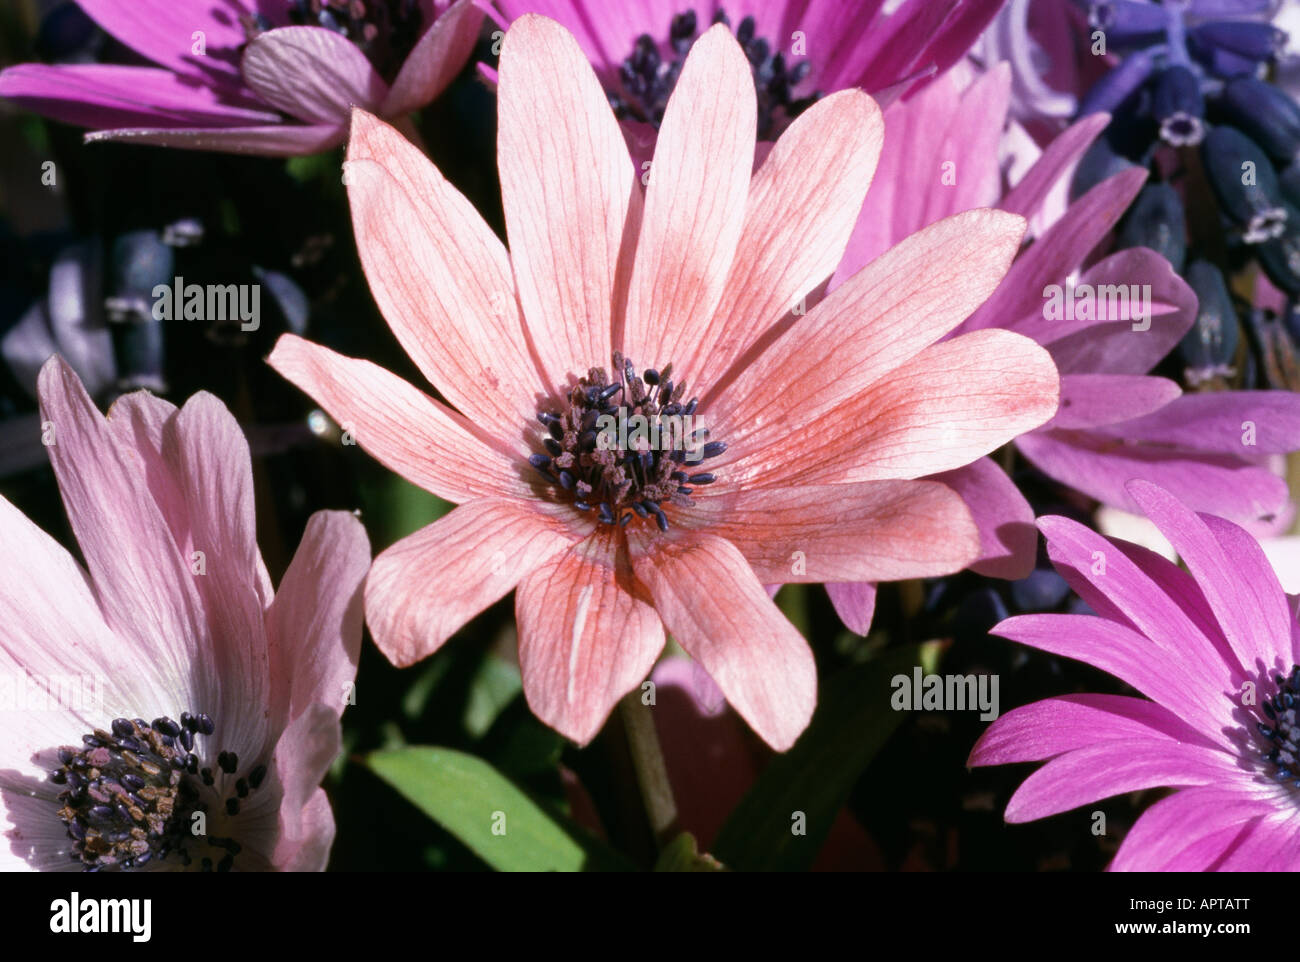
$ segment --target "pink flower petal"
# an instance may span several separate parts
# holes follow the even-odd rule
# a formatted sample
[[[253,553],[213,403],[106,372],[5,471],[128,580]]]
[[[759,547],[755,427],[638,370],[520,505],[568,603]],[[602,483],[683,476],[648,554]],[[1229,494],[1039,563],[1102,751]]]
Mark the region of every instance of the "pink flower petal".
[[[947,486],[928,480],[747,490],[735,489],[717,494],[698,492],[695,507],[676,509],[682,523],[724,538],[740,550],[761,582],[796,583],[882,581],[935,576],[961,570],[976,558],[979,547],[978,532],[963,499]]]
[[[876,596],[876,586],[868,581],[857,583],[829,583],[825,586],[829,597],[836,612],[843,624],[851,631],[865,637],[868,633],[873,619]]]
[[[1283,811],[1255,819],[1232,846],[1225,859],[1215,866],[1215,870],[1225,872],[1294,872],[1300,869],[1300,833],[1295,814]],[[1178,870],[1182,870],[1180,861]]]
[[[359,48],[344,36],[328,28],[311,26],[287,26],[264,32],[249,42],[242,55],[241,70],[246,84],[266,102],[287,114],[309,123],[345,124],[353,105],[375,110],[388,95],[388,87]]]
[[[515,602],[519,631],[519,657],[526,700],[538,718],[580,745],[588,743],[600,730],[617,701],[645,680],[665,643],[663,626],[644,587],[636,581],[624,547],[617,545],[618,535],[606,528],[534,569],[520,582]]]
[[[1179,553],[1212,608],[1234,653],[1249,675],[1266,678],[1275,672],[1288,672],[1292,666],[1291,631],[1293,620],[1285,595],[1265,555],[1256,542],[1240,528],[1210,516],[1199,516],[1158,486],[1142,481],[1132,481],[1127,490]]]
[[[380,108],[382,116],[396,117],[425,106],[437,97],[457,75],[468,59],[478,35],[484,12],[474,0],[456,0],[422,35],[406,58]]]
[[[393,128],[360,109],[353,116],[346,171],[356,244],[374,297],[400,344],[447,400],[477,424],[499,427],[500,439],[526,457],[529,449],[522,435],[527,424],[533,423],[544,381],[532,362],[516,300],[509,258],[503,245],[466,199],[448,183],[422,153]]]
[[[620,252],[639,203],[639,190],[623,137],[605,95],[573,37],[556,22],[528,14],[513,24],[502,46],[498,108],[498,151],[505,221],[520,303],[542,368],[557,393],[572,375],[584,375],[590,367],[609,365],[612,347],[611,320],[617,296]]]
[[[688,377],[698,377],[698,319],[710,317],[719,306],[742,233],[754,151],[757,112],[755,88],[748,60],[725,25],[714,25],[692,46],[671,97],[657,139],[631,278],[622,343],[624,352],[640,364],[660,366],[672,361]]]
[[[742,455],[734,465],[719,465],[730,477],[764,486],[797,481],[802,484],[835,483],[922,477],[963,466],[1049,419],[1057,411],[1058,373],[1045,351],[1029,340],[1004,330],[980,331],[930,346],[852,399],[815,421],[820,445],[813,449],[793,443],[773,448],[764,436],[765,446],[753,455]]]
[[[773,603],[738,549],[723,539],[707,534],[679,535],[671,539],[630,529],[628,535],[634,569],[639,580],[648,588],[665,627],[713,678],[734,708],[767,743],[780,752],[790,748],[807,725],[816,702],[816,668],[809,646]]]
[[[43,367],[39,381],[42,419],[54,427],[54,442],[48,449],[70,523],[88,567],[105,620],[114,633],[136,640],[162,660],[170,660],[177,675],[181,664],[201,663],[211,644],[208,623],[189,557],[183,555],[144,482],[141,455],[114,442],[109,427],[70,368],[57,355]]]
[[[288,717],[298,717],[312,703],[324,703],[341,714],[347,703],[348,686],[355,678],[360,649],[363,617],[362,585],[371,562],[369,542],[363,526],[355,516],[341,511],[318,511],[310,517],[298,547],[266,615],[271,679],[286,698]]]
[[[1033,510],[1016,485],[994,461],[987,457],[978,459],[963,467],[934,475],[932,479],[951,487],[965,502],[979,530],[980,544],[979,558],[970,568],[981,575],[1011,580],[1027,577],[1035,565],[1038,539]]]
[[[717,428],[715,435],[733,444],[760,430],[766,446],[787,432],[803,431],[811,421],[851,399],[860,412],[859,397],[870,386],[890,380],[896,370],[957,326],[996,286],[1012,260],[1025,226],[1022,218],[985,210],[963,213],[926,228],[894,247],[821,301],[807,317],[784,332],[715,397],[707,396],[703,409]]]
[[[274,866],[285,871],[323,871],[334,836],[334,824],[327,800],[319,785],[341,748],[341,730],[333,706],[312,704],[284,730],[275,748],[268,781],[259,792],[282,792],[283,796],[279,809],[279,822],[272,860]]]
[[[268,359],[270,365],[323,406],[359,446],[396,473],[447,500],[460,502],[483,496],[532,497],[532,488],[521,479],[522,464],[463,418],[381,367],[366,361],[349,358],[293,335],[282,335]],[[475,465],[474,471],[466,471],[464,465]]]
[[[365,585],[366,619],[378,647],[397,667],[406,667],[433,653],[469,620],[515,588],[528,575],[583,536],[568,529],[560,521],[513,501],[483,498],[466,503],[440,519],[391,546],[376,557]]]
[[[800,115],[777,141],[750,184],[743,229],[720,302],[708,325],[693,324],[688,332],[690,352],[675,362],[683,371],[718,376],[827,278],[841,257],[880,151],[883,129],[880,112],[870,98],[857,91],[842,91],[825,98]]]

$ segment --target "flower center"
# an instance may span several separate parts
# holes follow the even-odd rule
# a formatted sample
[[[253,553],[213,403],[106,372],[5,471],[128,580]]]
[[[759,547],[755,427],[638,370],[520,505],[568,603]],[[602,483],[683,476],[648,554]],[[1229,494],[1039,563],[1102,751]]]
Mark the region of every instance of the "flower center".
[[[380,75],[390,84],[421,35],[422,17],[419,0],[290,0],[287,14],[292,25],[324,27],[341,34],[362,50]],[[248,41],[271,28],[271,23],[261,14],[243,14],[241,19]]]
[[[543,440],[547,453],[530,456],[531,465],[580,512],[596,511],[599,523],[625,526],[635,518],[654,518],[661,531],[669,530],[664,503],[691,506],[692,485],[708,485],[716,479],[712,473],[688,471],[702,461],[722,454],[727,449],[723,442],[707,441],[708,430],[698,426],[696,397],[684,402],[685,382],[673,383],[671,363],[661,370],[647,369],[638,376],[631,361],[614,351],[612,380],[603,368],[593,368],[572,388],[560,410],[540,410],[536,418],[548,431]]]
[[[1279,675],[1275,677],[1277,692],[1261,706],[1270,723],[1257,722],[1258,731],[1271,743],[1271,748],[1265,752],[1265,757],[1274,765],[1276,777],[1283,781],[1295,779],[1295,787],[1300,788],[1300,724],[1297,717],[1297,707],[1300,703],[1300,665],[1296,665],[1287,679]]]
[[[633,119],[658,129],[687,54],[697,37],[697,15],[693,9],[673,16],[669,26],[667,43],[674,56],[665,61],[655,40],[648,33],[638,37],[631,53],[619,67],[621,90],[609,93],[609,101],[619,119]],[[806,60],[791,63],[765,39],[756,35],[756,22],[752,16],[746,16],[734,32],[750,63],[756,87],[758,110],[757,138],[764,140],[775,139],[791,121],[820,97],[819,91],[797,99],[792,92],[808,75],[812,65]],[[725,12],[719,8],[712,22],[731,25]]]
[[[215,870],[228,871],[242,848],[235,839],[207,833],[208,805],[204,797],[217,781],[210,768],[202,767],[194,751],[198,737],[212,736],[216,727],[209,715],[185,713],[179,723],[165,716],[148,723],[142,719],[115,718],[109,731],[97,729],[83,737],[81,748],[65,746],[57,751],[61,766],[49,774],[50,781],[67,787],[57,796],[63,804],[58,812],[73,843],[72,859],[82,863],[86,871],[137,869],[175,853],[186,868],[195,861],[190,851],[205,846],[222,851]],[[234,782],[234,792],[225,801],[225,815],[237,816],[241,799],[260,786],[267,772],[260,764]],[[235,753],[220,751],[217,764],[223,775],[235,775],[239,764]],[[212,871],[213,857],[200,855],[200,869]]]

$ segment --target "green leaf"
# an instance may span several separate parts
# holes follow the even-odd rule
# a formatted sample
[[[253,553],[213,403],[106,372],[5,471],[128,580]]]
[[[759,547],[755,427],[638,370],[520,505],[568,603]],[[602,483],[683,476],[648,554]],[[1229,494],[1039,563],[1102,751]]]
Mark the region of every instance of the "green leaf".
[[[365,761],[372,771],[468,847],[491,867],[503,871],[549,871],[626,870],[633,866],[577,826],[545,810],[489,764],[474,756],[446,748],[415,746],[371,753]]]
[[[730,815],[711,849],[728,868],[740,871],[806,871],[814,861],[838,813],[847,800],[858,777],[908,714],[891,708],[891,677],[909,672],[921,659],[921,646],[911,645],[885,652],[869,662],[841,672],[824,685],[816,711],[807,730],[788,752],[775,758]],[[795,834],[796,813],[803,813],[804,834]]]
[[[727,869],[709,854],[699,852],[696,840],[690,832],[683,832],[671,841],[661,852],[654,868],[655,872],[721,872]]]
[[[500,714],[523,689],[519,669],[503,659],[489,653],[482,661],[472,680],[462,721],[466,731],[474,739],[481,738],[490,728]]]

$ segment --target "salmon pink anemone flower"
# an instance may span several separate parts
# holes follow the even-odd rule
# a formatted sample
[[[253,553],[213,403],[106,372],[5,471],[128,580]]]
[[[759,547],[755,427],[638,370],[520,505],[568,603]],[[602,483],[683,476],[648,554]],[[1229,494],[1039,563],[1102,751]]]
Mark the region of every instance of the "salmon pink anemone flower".
[[[210,394],[197,394],[180,409],[143,391],[126,394],[101,416],[72,369],[56,355],[41,369],[39,391],[45,441],[71,525],[87,567],[0,497],[0,752],[0,870],[322,870],[335,833],[331,809],[320,782],[340,747],[340,715],[356,670],[362,625],[361,586],[369,561],[369,544],[359,520],[344,512],[315,513],[276,592],[255,542],[254,494],[248,443],[230,412]]]
[[[1128,493],[1179,553],[1186,570],[1152,551],[1129,542],[1108,539],[1068,519],[1054,516],[1039,519],[1052,563],[1097,615],[1042,614],[1014,617],[994,627],[993,633],[1050,653],[1083,661],[1115,676],[1145,696],[1073,694],[1038,701],[1004,714],[985,732],[970,754],[971,766],[1045,761],[1011,797],[1004,817],[1012,824],[1035,820],[1124,793],[1159,788],[1175,790],[1149,807],[1129,830],[1109,868],[1113,871],[1295,871],[1300,868],[1300,633],[1294,600],[1285,594],[1260,545],[1238,524],[1193,510],[1155,483],[1132,481]]]
[[[373,364],[285,335],[269,362],[348,427],[357,443],[404,477],[461,506],[380,554],[366,582],[366,615],[379,648],[398,666],[431,654],[474,615],[515,589],[520,662],[527,701],[540,719],[581,744],[593,738],[616,701],[646,678],[670,633],[702,665],[746,722],[771,745],[784,751],[805,727],[817,699],[813,653],[763,589],[764,583],[908,578],[957,571],[978,556],[979,535],[961,498],[941,483],[913,479],[965,464],[1053,416],[1058,378],[1046,352],[1021,335],[989,330],[935,344],[995,288],[1020,245],[1023,218],[986,209],[963,214],[907,238],[802,316],[801,300],[829,277],[843,253],[881,148],[881,113],[866,93],[842,90],[797,117],[755,173],[755,87],[744,53],[724,25],[711,28],[692,47],[666,111],[645,191],[599,81],[572,36],[553,20],[532,14],[515,21],[504,40],[500,66],[498,155],[509,251],[431,164],[393,129],[362,111],[355,113],[345,169],[360,258],[376,301],[403,347],[455,411]]]

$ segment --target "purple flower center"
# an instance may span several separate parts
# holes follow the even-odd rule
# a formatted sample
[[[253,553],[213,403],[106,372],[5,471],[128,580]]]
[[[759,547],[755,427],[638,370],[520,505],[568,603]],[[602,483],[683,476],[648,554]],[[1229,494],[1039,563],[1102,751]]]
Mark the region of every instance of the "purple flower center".
[[[647,369],[638,376],[632,362],[616,351],[613,356],[614,379],[602,368],[593,368],[572,388],[559,410],[541,410],[536,418],[548,431],[542,442],[548,453],[531,455],[529,462],[548,481],[557,496],[569,500],[581,513],[595,510],[600,524],[627,526],[634,518],[654,518],[660,530],[669,530],[664,503],[691,506],[693,486],[713,483],[714,474],[689,470],[704,460],[718,456],[727,449],[723,442],[707,441],[708,430],[697,426],[697,398],[685,401],[685,382],[673,383],[671,363],[661,370]]]
[[[1275,767],[1277,778],[1284,781],[1296,779],[1295,786],[1300,788],[1300,721],[1297,716],[1297,708],[1300,704],[1300,665],[1295,665],[1288,679],[1276,675],[1277,692],[1261,706],[1270,723],[1257,722],[1258,730],[1271,745],[1264,755]]]
[[[674,56],[665,60],[655,39],[647,33],[638,37],[631,53],[619,68],[620,90],[609,92],[609,101],[619,119],[632,119],[659,128],[670,96],[675,86],[687,54],[697,37],[697,15],[693,9],[673,17],[668,29],[667,46]],[[812,65],[805,59],[788,65],[785,56],[765,39],[756,35],[756,22],[752,16],[746,16],[734,32],[750,64],[756,86],[758,109],[758,138],[765,140],[775,139],[791,121],[820,97],[819,91],[796,98],[792,92],[809,74]],[[719,8],[712,22],[731,25],[725,13]]]
[[[50,773],[50,781],[67,787],[57,796],[63,804],[58,812],[73,843],[72,858],[89,871],[138,869],[175,853],[186,868],[195,860],[190,850],[206,846],[221,851],[215,870],[228,872],[242,847],[233,838],[205,833],[208,814],[205,788],[214,788],[216,780],[210,768],[201,767],[195,748],[198,737],[212,736],[216,727],[209,715],[185,713],[179,723],[165,716],[152,720],[117,718],[111,724],[111,731],[99,729],[83,736],[81,748],[65,746],[57,751],[61,766]],[[234,791],[225,802],[225,815],[238,815],[240,800],[260,786],[268,770],[260,764],[234,783]],[[223,751],[218,754],[218,765],[224,775],[235,775],[239,761],[234,753]],[[214,868],[212,857],[200,856],[200,867],[208,872]]]
[[[418,0],[291,0],[287,13],[291,24],[299,26],[317,26],[332,30],[347,38],[365,53],[378,73],[391,83],[421,35],[423,18]],[[241,18],[248,40],[271,28],[271,23],[261,14],[245,15]]]

